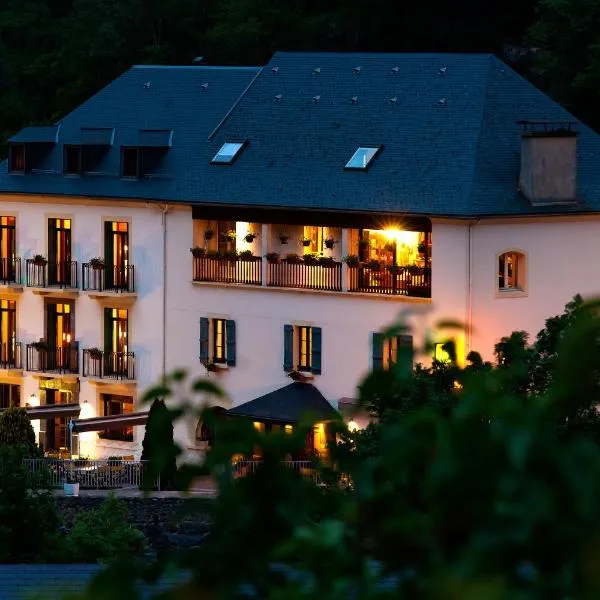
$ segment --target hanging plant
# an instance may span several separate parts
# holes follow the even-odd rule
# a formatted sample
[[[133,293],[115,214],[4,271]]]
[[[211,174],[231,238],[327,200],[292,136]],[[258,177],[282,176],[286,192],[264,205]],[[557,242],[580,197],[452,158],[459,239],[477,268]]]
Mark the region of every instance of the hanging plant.
[[[207,241],[209,241],[213,239],[214,235],[214,231],[215,230],[209,229],[204,232],[204,239]]]
[[[327,249],[333,249],[334,246],[336,242],[333,237],[329,237],[324,240],[324,243]]]
[[[288,233],[280,233],[278,237],[279,237],[280,243],[283,245],[287,244],[290,239],[291,239],[291,235]]]
[[[230,230],[222,234],[222,239],[226,242],[231,242],[235,241],[236,237],[236,233],[234,230]]]
[[[301,244],[305,247],[309,247],[311,244],[311,238],[303,237],[301,240]]]
[[[356,255],[348,255],[342,260],[350,267],[355,267],[359,265],[359,257]]]
[[[102,269],[105,267],[105,263],[103,259],[99,257],[94,257],[89,260],[89,264],[93,269],[98,270]]]
[[[247,243],[252,243],[256,238],[258,234],[257,234],[253,232],[248,232],[245,236],[244,238]]]

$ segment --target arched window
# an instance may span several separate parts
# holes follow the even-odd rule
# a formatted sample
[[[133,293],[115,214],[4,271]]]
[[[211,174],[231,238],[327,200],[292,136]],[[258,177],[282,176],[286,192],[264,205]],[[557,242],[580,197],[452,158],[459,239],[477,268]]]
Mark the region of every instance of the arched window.
[[[498,256],[498,291],[524,291],[525,287],[525,255],[518,251],[511,250],[503,253]]]

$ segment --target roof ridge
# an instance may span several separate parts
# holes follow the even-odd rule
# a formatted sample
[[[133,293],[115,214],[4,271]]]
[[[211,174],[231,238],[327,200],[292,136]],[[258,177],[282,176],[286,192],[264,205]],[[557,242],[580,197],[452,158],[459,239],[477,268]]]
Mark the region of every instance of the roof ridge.
[[[142,69],[149,70],[153,69],[160,70],[180,70],[201,71],[205,71],[209,70],[216,71],[220,70],[225,71],[242,71],[242,72],[259,70],[261,66],[217,65],[161,65],[139,64],[132,65],[130,69]]]

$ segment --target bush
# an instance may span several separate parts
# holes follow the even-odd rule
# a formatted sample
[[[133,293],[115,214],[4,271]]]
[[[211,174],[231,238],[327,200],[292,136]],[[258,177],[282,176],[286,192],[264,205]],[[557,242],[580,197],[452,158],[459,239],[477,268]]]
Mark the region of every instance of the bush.
[[[72,528],[66,539],[66,550],[74,562],[106,562],[122,560],[141,553],[146,549],[146,542],[142,533],[128,522],[129,516],[125,503],[111,494],[98,508],[79,512],[75,518]]]
[[[4,411],[0,416],[0,447],[9,446],[22,446],[27,456],[39,456],[39,450],[36,444],[35,435],[31,422],[24,408],[12,407]]]

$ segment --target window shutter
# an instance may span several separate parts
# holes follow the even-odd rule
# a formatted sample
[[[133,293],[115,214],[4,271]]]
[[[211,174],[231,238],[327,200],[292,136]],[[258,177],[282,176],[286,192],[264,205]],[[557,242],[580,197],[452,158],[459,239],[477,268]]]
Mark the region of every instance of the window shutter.
[[[312,333],[311,331],[312,341],[311,371],[314,374],[321,374],[322,360],[322,354],[321,350],[322,340],[322,331],[320,327],[312,327]]]
[[[284,327],[284,364],[283,366],[285,371],[292,371],[294,367],[293,362],[293,349],[294,333],[294,329],[292,325],[286,324]]]
[[[377,332],[372,332],[372,370],[374,371],[383,369],[383,361],[384,339],[384,334]]]
[[[201,362],[205,362],[209,360],[209,318],[200,318],[200,347],[199,358]]]
[[[236,335],[235,320],[226,320],[226,359],[227,365],[232,366],[236,366]]]
[[[412,373],[414,356],[413,337],[410,335],[400,335],[397,339],[397,352],[396,361],[400,372],[406,375],[410,375]]]

